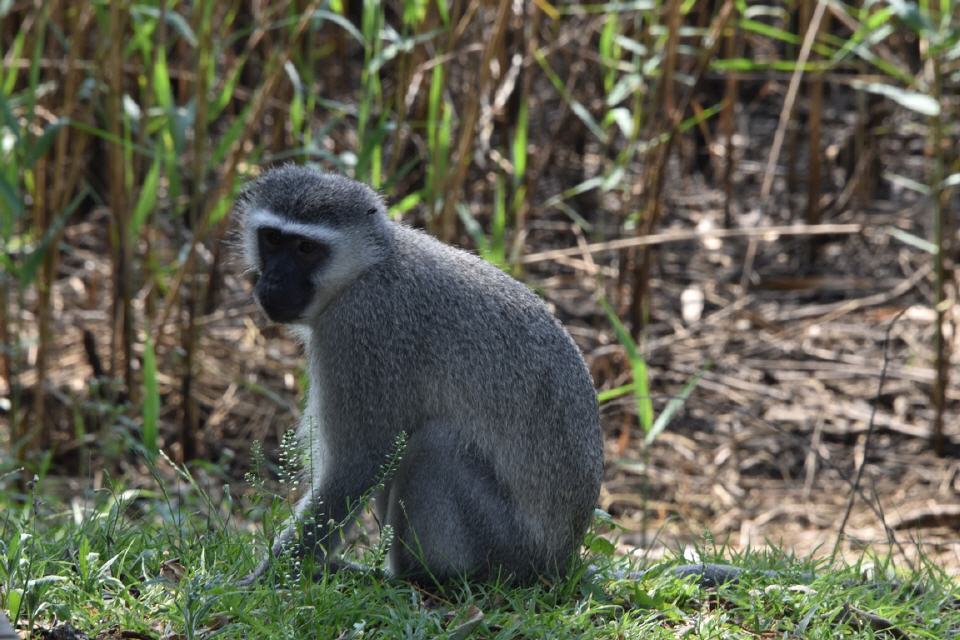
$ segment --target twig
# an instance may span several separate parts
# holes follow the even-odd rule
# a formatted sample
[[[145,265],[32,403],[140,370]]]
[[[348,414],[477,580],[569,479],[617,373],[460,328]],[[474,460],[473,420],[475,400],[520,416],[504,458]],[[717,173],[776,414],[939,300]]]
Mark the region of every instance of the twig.
[[[889,323],[886,330],[883,345],[883,362],[874,403],[872,407],[864,442],[864,455],[863,460],[857,469],[844,515],[839,528],[834,548],[831,555],[831,561],[836,558],[843,537],[844,531],[852,511],[856,496],[860,489],[863,474],[869,455],[869,451],[875,424],[875,420],[886,375],[889,362],[888,353],[891,332],[896,323],[907,310],[903,309],[895,315]],[[886,529],[887,524],[883,523]]]
[[[878,500],[875,502],[869,499],[862,487],[855,485],[855,481],[847,476],[843,469],[835,462],[818,451],[814,451],[823,466],[835,472],[840,479],[850,487],[852,492],[860,495],[864,502],[884,525],[885,532],[887,536],[887,543],[896,546],[903,557],[907,557],[906,551],[886,524],[882,508]],[[805,437],[794,432],[782,428],[778,425],[743,408],[735,406],[731,408],[739,414],[756,421],[761,425],[783,437],[792,440],[800,446],[805,447],[809,444]],[[702,381],[700,386],[704,386]]]
[[[821,305],[813,305],[792,310],[777,317],[772,321],[781,322],[813,318],[812,324],[824,325],[852,312],[866,307],[884,304],[901,296],[908,292],[930,273],[931,269],[930,265],[926,265],[888,291],[881,292],[860,298],[852,299],[840,302]]]
[[[753,228],[669,231],[664,233],[625,238],[588,244],[584,248],[580,246],[528,254],[519,260],[523,264],[528,264],[552,260],[562,257],[581,256],[585,250],[591,254],[603,251],[620,250],[633,247],[659,245],[668,243],[713,238],[727,238],[744,237],[775,241],[781,236],[826,235],[857,235],[863,230],[862,224],[823,224],[821,225],[788,225]]]
[[[852,625],[860,629],[869,628],[877,632],[885,632],[894,638],[899,639],[909,640],[910,636],[888,619],[850,604],[845,604],[840,616],[840,620],[844,620],[855,624]]]
[[[804,501],[809,501],[817,470],[817,453],[820,448],[822,434],[824,422],[823,415],[815,416],[813,430],[810,443],[810,447],[805,460],[805,478],[803,488],[803,493]]]
[[[950,504],[934,504],[908,513],[892,523],[890,527],[895,530],[930,527],[948,527],[954,529],[960,528],[960,505]]]
[[[775,169],[781,150],[786,130],[797,95],[802,75],[810,54],[815,37],[819,30],[819,26],[828,4],[825,0],[819,0],[815,9],[803,41],[794,71],[789,84],[783,107],[781,111],[777,128],[766,167],[761,188],[761,198],[765,199],[769,197],[772,187]]]

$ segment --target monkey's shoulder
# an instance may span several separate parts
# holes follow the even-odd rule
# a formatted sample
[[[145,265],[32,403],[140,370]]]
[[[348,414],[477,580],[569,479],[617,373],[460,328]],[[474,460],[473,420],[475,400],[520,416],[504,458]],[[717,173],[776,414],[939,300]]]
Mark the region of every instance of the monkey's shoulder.
[[[537,316],[552,317],[543,301],[525,285],[492,264],[470,252],[444,243],[424,232],[404,225],[396,225],[395,232],[396,271],[403,277],[407,277],[424,295],[439,296],[438,302],[474,303],[481,306],[505,307],[519,312],[525,310]]]

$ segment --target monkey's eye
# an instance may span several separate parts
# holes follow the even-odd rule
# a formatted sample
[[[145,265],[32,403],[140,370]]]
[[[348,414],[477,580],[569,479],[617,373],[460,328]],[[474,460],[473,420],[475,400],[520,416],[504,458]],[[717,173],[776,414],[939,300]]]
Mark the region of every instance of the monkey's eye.
[[[303,257],[313,257],[320,251],[321,247],[320,243],[307,239],[301,239],[297,245],[297,250]]]
[[[266,246],[267,248],[274,249],[279,248],[282,241],[282,234],[277,228],[266,227],[261,229],[259,233],[261,240]]]

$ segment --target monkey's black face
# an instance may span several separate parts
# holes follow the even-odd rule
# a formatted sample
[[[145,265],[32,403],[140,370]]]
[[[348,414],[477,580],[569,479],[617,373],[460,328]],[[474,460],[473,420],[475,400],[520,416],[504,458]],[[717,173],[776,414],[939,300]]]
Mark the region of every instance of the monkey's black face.
[[[254,292],[257,302],[272,321],[280,323],[292,323],[302,319],[314,296],[313,274],[323,266],[330,254],[329,247],[316,239],[301,235],[285,232],[273,227],[262,227],[257,230],[257,242],[260,261],[260,273]]]

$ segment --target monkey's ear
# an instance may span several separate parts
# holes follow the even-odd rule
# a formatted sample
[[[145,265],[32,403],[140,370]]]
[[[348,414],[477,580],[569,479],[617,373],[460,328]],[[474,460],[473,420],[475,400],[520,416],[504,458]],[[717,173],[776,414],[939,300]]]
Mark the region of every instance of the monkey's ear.
[[[242,186],[236,196],[235,201],[235,206],[240,207],[247,205],[251,201],[254,188],[258,180],[252,179]]]

